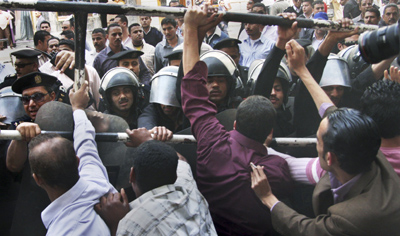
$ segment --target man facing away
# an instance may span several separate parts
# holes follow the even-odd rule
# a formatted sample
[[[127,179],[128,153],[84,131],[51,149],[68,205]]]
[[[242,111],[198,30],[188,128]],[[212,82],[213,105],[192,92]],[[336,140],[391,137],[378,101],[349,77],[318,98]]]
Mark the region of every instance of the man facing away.
[[[177,154],[171,146],[157,141],[151,141],[150,133],[144,128],[128,132],[131,140],[130,146],[136,147],[140,145],[136,150],[135,157],[131,159],[133,164],[131,170],[129,178],[135,193],[138,198],[129,203],[124,191],[121,191],[122,197],[122,203],[120,194],[111,195],[107,198],[103,197],[100,204],[96,205],[95,209],[105,220],[110,228],[113,235],[216,235],[215,228],[209,211],[207,202],[198,190],[189,165],[183,157]]]
[[[47,235],[110,235],[110,232],[102,219],[94,210],[93,206],[100,201],[98,199],[109,192],[117,192],[109,182],[107,172],[99,157],[96,144],[94,140],[95,132],[94,128],[86,116],[84,110],[87,106],[89,100],[88,89],[88,84],[86,81],[79,90],[70,92],[70,100],[73,112],[75,126],[74,131],[74,144],[67,140],[56,135],[40,135],[34,138],[29,144],[29,160],[33,178],[37,184],[46,191],[51,201],[50,205],[42,212],[42,220],[47,230]]]
[[[263,235],[272,233],[269,211],[262,207],[247,183],[250,181],[250,162],[264,163],[268,167],[266,171],[267,175],[274,179],[274,188],[282,197],[286,197],[291,191],[292,183],[287,165],[280,157],[269,155],[263,144],[266,138],[271,132],[275,121],[276,113],[270,101],[264,97],[258,96],[249,97],[239,105],[233,131],[227,132],[215,117],[217,110],[216,105],[209,100],[209,92],[206,86],[208,73],[206,64],[199,60],[199,46],[207,30],[217,24],[222,18],[213,21],[213,16],[207,17],[207,5],[201,10],[190,8],[185,15],[185,38],[183,54],[183,67],[185,75],[181,83],[182,105],[184,113],[189,119],[192,126],[192,132],[198,141],[197,152],[197,182],[199,189],[210,204],[210,210],[218,235]]]
[[[253,167],[252,180],[252,187],[264,205],[271,209],[272,223],[275,229],[283,235],[398,235],[398,222],[400,215],[400,202],[396,199],[400,192],[400,180],[384,156],[378,152],[381,141],[378,126],[371,118],[355,110],[345,108],[336,110],[331,106],[325,113],[325,117],[321,122],[317,134],[317,150],[321,167],[328,172],[321,179],[315,188],[313,195],[313,207],[316,218],[309,218],[298,213],[279,201],[272,192],[261,166]],[[303,63],[298,60],[304,56],[304,50],[294,41],[289,41],[286,47],[288,57],[296,66],[295,70],[312,95],[317,107],[322,111],[326,103],[330,103],[329,98],[314,80]]]

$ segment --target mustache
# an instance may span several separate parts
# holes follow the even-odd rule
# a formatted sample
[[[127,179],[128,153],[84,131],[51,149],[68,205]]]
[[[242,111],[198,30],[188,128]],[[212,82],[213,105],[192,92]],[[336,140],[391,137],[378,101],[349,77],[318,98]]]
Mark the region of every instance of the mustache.
[[[128,102],[128,99],[127,98],[123,98],[119,100],[119,104],[120,103]]]

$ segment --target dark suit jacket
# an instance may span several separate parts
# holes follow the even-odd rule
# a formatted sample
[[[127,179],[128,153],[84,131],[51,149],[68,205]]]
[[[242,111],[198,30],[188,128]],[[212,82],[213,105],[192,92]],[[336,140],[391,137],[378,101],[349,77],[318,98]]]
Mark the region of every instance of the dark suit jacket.
[[[327,235],[358,235],[362,236],[393,235],[400,235],[400,180],[391,166],[380,151],[376,160],[372,163],[372,167],[370,171],[365,172],[353,187],[342,202],[333,205],[333,199],[329,177],[328,173],[324,175],[316,186],[313,196],[313,206],[315,214],[317,217],[313,219],[299,214],[282,203],[276,204],[272,212],[272,222],[275,229],[283,235],[316,235],[320,236]]]

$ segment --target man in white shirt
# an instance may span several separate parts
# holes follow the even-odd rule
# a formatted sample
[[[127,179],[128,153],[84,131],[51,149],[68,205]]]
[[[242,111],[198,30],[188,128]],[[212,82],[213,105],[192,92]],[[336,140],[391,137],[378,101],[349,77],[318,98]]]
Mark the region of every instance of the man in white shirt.
[[[75,126],[74,135],[74,144],[67,140],[57,135],[40,135],[31,140],[29,144],[29,162],[31,166],[32,175],[36,183],[47,192],[51,202],[41,214],[43,223],[47,229],[47,235],[110,235],[110,232],[102,219],[94,210],[93,206],[99,202],[99,198],[110,192],[117,192],[109,182],[106,169],[103,165],[98,154],[96,143],[94,140],[95,132],[94,128],[86,116],[84,109],[89,101],[88,88],[88,84],[86,81],[79,90],[70,92],[70,100],[73,112]]]

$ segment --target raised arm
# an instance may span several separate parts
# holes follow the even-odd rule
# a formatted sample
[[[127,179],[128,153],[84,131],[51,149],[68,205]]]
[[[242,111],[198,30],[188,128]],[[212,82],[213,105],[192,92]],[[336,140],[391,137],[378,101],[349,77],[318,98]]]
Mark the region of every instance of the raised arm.
[[[294,40],[290,40],[286,45],[286,51],[288,56],[288,60],[291,65],[293,69],[301,79],[313,99],[318,110],[323,103],[332,103],[332,102],[323,90],[319,85],[314,79],[306,67],[303,60],[305,53],[303,47]]]
[[[76,154],[80,159],[79,167],[78,167],[80,176],[85,179],[101,186],[108,187],[109,184],[107,172],[98,154],[97,147],[95,140],[95,129],[88,119],[84,110],[89,102],[88,87],[88,83],[86,80],[85,82],[78,91],[71,90],[69,95],[73,113],[75,125],[74,132],[74,147]]]
[[[277,74],[281,60],[285,53],[285,46],[288,41],[293,38],[297,31],[297,22],[292,23],[292,27],[278,26],[278,39],[274,46],[268,55],[264,63],[260,73],[257,79],[253,95],[261,95],[269,98],[272,90],[273,84]],[[283,13],[282,16],[291,20],[293,20],[297,17],[295,13]]]

